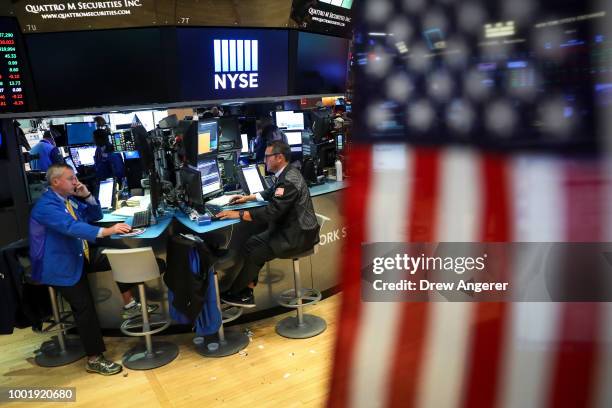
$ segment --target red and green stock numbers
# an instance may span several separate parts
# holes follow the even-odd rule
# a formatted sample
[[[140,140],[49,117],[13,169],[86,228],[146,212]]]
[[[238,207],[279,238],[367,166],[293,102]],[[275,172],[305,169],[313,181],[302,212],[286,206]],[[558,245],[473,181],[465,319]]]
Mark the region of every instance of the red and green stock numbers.
[[[21,64],[18,59],[15,38],[15,34],[11,32],[0,32],[0,110],[11,111],[11,108],[20,108],[25,105],[25,101],[22,80]]]

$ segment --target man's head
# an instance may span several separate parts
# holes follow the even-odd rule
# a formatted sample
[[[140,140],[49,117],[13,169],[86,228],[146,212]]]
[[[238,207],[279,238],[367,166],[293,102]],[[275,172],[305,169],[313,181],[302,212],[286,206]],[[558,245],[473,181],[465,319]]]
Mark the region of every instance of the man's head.
[[[49,185],[54,191],[63,196],[66,197],[73,194],[78,184],[78,180],[74,173],[73,169],[69,165],[62,163],[56,163],[49,167],[46,174],[46,178]]]
[[[55,146],[55,140],[51,131],[47,130],[43,133],[43,139],[49,142]]]
[[[266,165],[266,169],[270,172],[275,173],[281,169],[289,163],[291,155],[291,150],[289,145],[281,141],[273,141],[267,145],[265,152],[264,161]]]

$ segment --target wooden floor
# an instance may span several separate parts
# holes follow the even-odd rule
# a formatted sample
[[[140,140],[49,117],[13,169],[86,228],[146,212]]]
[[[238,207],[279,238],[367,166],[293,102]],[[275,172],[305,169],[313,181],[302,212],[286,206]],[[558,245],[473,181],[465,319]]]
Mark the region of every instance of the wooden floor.
[[[168,365],[154,370],[136,371],[124,369],[123,373],[108,377],[85,373],[83,359],[68,366],[53,368],[40,368],[33,363],[33,352],[46,338],[27,329],[15,331],[13,335],[0,336],[0,387],[76,387],[77,403],[47,403],[43,406],[129,407],[134,408],[175,407],[320,407],[325,405],[332,366],[332,353],[335,341],[337,313],[341,295],[337,294],[306,310],[327,320],[328,329],[318,337],[302,340],[291,340],[280,337],[274,332],[274,326],[284,315],[231,328],[241,330],[250,329],[253,334],[251,343],[243,353],[219,359],[203,358],[192,349],[193,333],[160,337],[179,344],[179,357]],[[107,357],[119,362],[122,354],[138,340],[133,338],[106,337]],[[30,403],[15,403],[2,406],[37,406]]]

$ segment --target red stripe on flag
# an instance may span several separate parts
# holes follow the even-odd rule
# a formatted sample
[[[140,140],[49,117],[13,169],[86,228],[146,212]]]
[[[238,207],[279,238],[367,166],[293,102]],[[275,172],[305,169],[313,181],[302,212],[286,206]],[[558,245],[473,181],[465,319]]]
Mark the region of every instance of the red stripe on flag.
[[[349,381],[352,364],[352,358],[356,342],[361,310],[360,279],[361,243],[365,241],[366,214],[372,166],[371,146],[352,145],[347,162],[350,176],[349,187],[344,191],[342,208],[348,230],[346,244],[343,249],[342,272],[341,276],[342,294],[342,303],[339,314],[337,338],[334,359],[334,366],[328,403],[329,407],[344,407],[348,406]]]
[[[421,303],[404,303],[401,313],[402,318],[397,340],[395,359],[391,373],[389,407],[411,408],[415,406],[418,386],[426,340],[425,336],[429,317],[429,305],[426,301]],[[413,183],[410,195],[411,199],[408,237],[407,241],[414,242],[433,242],[437,223],[437,212],[439,196],[439,181],[440,151],[432,149],[414,149]]]
[[[509,309],[506,303],[477,303],[471,324],[472,330],[472,338],[467,359],[463,406],[471,408],[487,408],[495,406],[500,375],[504,337],[504,332]],[[485,154],[482,159],[481,170],[483,190],[483,219],[482,242],[503,242],[510,241],[511,221],[508,169],[508,163],[504,157],[496,155]]]
[[[590,406],[593,402],[599,348],[598,343],[601,328],[600,323],[603,312],[599,303],[566,303],[562,305],[558,350],[555,359],[548,406],[557,408]],[[603,224],[605,220],[605,214],[603,210],[605,187],[602,177],[603,169],[600,162],[587,161],[569,163],[565,172],[565,194],[567,211],[565,215],[567,222],[567,242],[600,241],[603,237]]]

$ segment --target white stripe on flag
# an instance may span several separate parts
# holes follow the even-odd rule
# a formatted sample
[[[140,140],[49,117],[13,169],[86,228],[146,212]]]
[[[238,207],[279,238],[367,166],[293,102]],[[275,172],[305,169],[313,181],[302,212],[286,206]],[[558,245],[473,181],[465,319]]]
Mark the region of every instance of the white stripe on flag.
[[[480,182],[482,178],[480,174],[480,157],[474,150],[454,148],[450,148],[442,151],[440,159],[441,166],[439,188],[440,201],[438,221],[436,236],[438,242],[468,242],[480,240],[479,233],[481,224],[482,204]]]
[[[517,302],[512,304],[509,330],[506,331],[505,347],[503,353],[502,374],[500,380],[500,391],[497,406],[503,408],[526,407],[542,407],[546,405],[549,391],[555,353],[555,344],[558,331],[560,309],[558,303],[521,303]]]
[[[416,407],[424,408],[437,408],[441,407],[450,408],[460,406],[463,381],[470,337],[469,328],[474,305],[466,302],[431,302],[430,307],[429,325],[426,336],[427,341],[423,356],[423,364]]]
[[[221,72],[221,47],[220,40],[214,40],[214,54],[215,72]]]
[[[386,403],[391,369],[394,361],[395,346],[400,325],[396,324],[401,314],[401,303],[397,302],[380,303],[372,302],[362,303],[361,318],[354,353],[352,357],[353,365],[349,381],[349,399],[348,406],[359,408],[383,407]],[[366,214],[365,239],[369,242],[405,242],[406,238],[410,184],[412,167],[406,145],[380,145],[372,147],[372,172]]]
[[[228,72],[229,68],[228,47],[228,40],[221,40],[222,63],[222,71],[224,72]]]
[[[517,242],[556,242],[564,240],[566,207],[564,205],[566,201],[561,179],[564,173],[562,160],[531,155],[529,156],[519,156],[512,162],[511,171],[512,191],[510,195],[513,199],[513,212],[514,226],[513,236]]]
[[[243,59],[244,53],[244,41],[242,40],[237,40],[237,46],[236,44],[237,52],[237,71],[244,71],[244,63]]]
[[[258,40],[253,40],[251,42],[252,46],[252,50],[251,59],[252,57],[251,70],[254,71],[258,71]]]
[[[251,69],[251,40],[245,40],[244,42],[245,62],[244,71],[250,71]]]
[[[460,406],[462,389],[469,344],[469,327],[474,307],[473,303],[455,303],[431,302],[430,323],[426,336],[427,340],[424,351],[422,372],[420,379],[417,407],[431,408]],[[438,223],[435,240],[439,242],[470,242],[479,240],[481,204],[482,199],[479,155],[472,150],[455,148],[450,148],[442,151],[440,159],[439,186]]]

